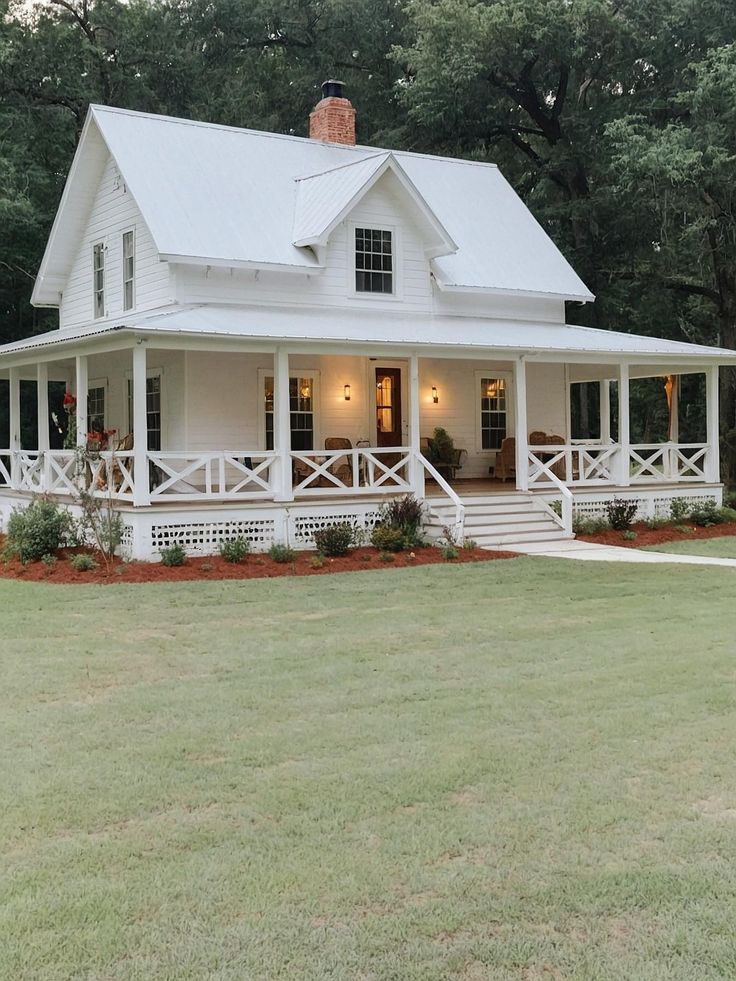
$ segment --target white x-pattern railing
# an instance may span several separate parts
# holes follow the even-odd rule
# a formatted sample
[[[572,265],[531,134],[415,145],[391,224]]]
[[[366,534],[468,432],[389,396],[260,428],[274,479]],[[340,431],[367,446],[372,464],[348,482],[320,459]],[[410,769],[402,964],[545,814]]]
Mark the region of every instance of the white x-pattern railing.
[[[293,489],[295,497],[332,495],[350,493],[358,495],[374,493],[378,491],[408,491],[412,489],[409,476],[411,450],[405,447],[384,447],[380,448],[360,448],[317,451],[292,451],[290,455],[295,481]]]
[[[204,498],[230,499],[235,498],[262,499],[273,497],[271,467],[279,455],[273,452],[241,451],[212,451],[196,453],[181,452],[151,451],[147,454],[149,464],[150,500],[175,499],[182,501],[195,501]]]
[[[664,443],[666,444],[641,444],[630,447],[630,482],[635,483],[686,481],[706,481],[705,470],[709,446],[701,443],[686,444]]]
[[[536,445],[529,447],[528,456],[529,473],[528,480],[530,485],[541,480],[550,481],[550,473],[567,484],[584,483],[615,483],[619,447],[613,444],[575,443],[566,445],[560,444]]]

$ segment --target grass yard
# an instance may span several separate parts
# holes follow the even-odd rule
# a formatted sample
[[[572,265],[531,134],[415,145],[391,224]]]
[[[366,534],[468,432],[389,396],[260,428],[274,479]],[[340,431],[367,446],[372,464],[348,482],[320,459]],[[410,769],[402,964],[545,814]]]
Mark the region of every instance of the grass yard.
[[[589,981],[703,981],[736,977],[736,569],[615,564],[523,558],[505,562],[247,582],[98,587],[1,582],[0,776],[3,788],[0,929],[0,978],[124,981],[307,979]]]
[[[683,540],[646,547],[650,550],[682,554],[708,556],[726,558],[736,558],[736,536],[730,536],[696,540]]]

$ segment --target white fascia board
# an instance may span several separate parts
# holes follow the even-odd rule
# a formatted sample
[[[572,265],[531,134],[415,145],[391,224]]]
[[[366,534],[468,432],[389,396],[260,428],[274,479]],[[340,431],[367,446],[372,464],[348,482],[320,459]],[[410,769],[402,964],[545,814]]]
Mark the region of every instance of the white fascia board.
[[[269,272],[278,272],[302,274],[321,274],[324,270],[324,265],[320,263],[298,265],[273,263],[260,261],[200,256],[159,253],[158,259],[172,264],[196,266],[239,269]]]
[[[593,302],[596,297],[593,293],[577,294],[559,293],[543,291],[525,290],[518,290],[498,287],[476,286],[450,284],[440,279],[433,271],[433,278],[441,292],[452,293],[486,295],[491,294],[532,298],[546,298],[563,300],[573,302]]]

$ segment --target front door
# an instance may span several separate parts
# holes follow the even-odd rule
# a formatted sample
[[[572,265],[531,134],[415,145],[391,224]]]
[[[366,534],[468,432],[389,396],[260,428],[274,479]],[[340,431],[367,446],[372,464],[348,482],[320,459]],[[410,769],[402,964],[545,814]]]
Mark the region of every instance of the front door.
[[[375,368],[376,384],[376,420],[377,446],[402,446],[401,393],[401,368]]]

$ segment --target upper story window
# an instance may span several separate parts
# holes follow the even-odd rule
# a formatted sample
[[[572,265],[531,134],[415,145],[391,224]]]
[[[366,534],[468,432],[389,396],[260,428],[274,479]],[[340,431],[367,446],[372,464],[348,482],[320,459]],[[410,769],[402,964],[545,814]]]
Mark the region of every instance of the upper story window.
[[[122,241],[123,271],[123,310],[131,310],[134,306],[135,241],[133,230],[123,232]]]
[[[105,286],[105,248],[103,243],[98,243],[93,246],[93,295],[94,317],[98,318],[105,316],[105,298],[104,294]]]
[[[391,230],[361,228],[355,228],[355,292],[362,292],[384,294],[392,294],[394,290],[393,273],[393,238]]]

